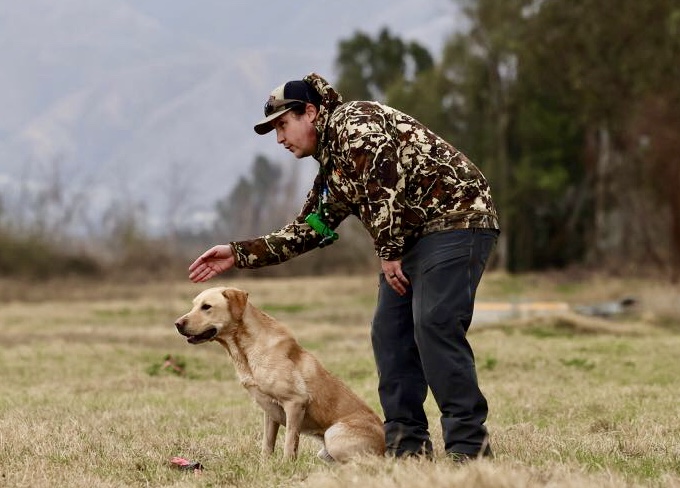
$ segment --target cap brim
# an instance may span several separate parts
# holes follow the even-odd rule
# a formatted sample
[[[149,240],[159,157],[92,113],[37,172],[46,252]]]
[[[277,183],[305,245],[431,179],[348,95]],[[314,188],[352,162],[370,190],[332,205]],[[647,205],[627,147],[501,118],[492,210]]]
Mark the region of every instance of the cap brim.
[[[293,108],[289,107],[282,110],[274,113],[263,119],[254,126],[254,129],[257,134],[263,135],[269,132],[275,127],[270,123]]]

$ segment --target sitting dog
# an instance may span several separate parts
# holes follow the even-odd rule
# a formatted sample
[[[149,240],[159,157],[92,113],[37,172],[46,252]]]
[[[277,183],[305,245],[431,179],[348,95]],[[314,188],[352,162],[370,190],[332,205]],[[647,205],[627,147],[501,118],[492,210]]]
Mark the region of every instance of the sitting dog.
[[[208,289],[197,295],[189,312],[176,320],[175,327],[193,345],[215,340],[224,347],[231,357],[241,383],[264,411],[263,455],[273,454],[279,427],[285,425],[284,457],[296,458],[300,433],[316,436],[324,443],[318,455],[322,460],[343,462],[358,454],[384,455],[385,445],[383,425],[378,415],[340,380],[329,373],[311,353],[302,348],[285,326],[250,303],[246,292],[235,288],[220,287]]]

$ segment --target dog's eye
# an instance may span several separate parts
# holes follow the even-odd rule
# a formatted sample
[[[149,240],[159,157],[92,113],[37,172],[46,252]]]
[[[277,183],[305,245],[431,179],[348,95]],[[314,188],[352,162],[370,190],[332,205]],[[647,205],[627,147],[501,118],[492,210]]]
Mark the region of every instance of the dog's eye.
[[[210,304],[204,304],[201,306],[201,310],[208,310],[212,308]]]

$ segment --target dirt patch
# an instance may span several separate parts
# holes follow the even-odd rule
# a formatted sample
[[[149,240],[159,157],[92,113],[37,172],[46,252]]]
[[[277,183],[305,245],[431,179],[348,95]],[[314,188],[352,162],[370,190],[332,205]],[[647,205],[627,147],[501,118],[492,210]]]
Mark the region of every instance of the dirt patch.
[[[483,329],[499,328],[504,329],[534,330],[539,329],[547,331],[552,330],[561,335],[568,334],[572,335],[581,334],[588,334],[630,336],[637,336],[648,335],[658,330],[656,325],[645,320],[627,321],[616,321],[584,316],[569,312],[565,312],[553,315],[538,317],[505,320],[495,323],[484,324]]]

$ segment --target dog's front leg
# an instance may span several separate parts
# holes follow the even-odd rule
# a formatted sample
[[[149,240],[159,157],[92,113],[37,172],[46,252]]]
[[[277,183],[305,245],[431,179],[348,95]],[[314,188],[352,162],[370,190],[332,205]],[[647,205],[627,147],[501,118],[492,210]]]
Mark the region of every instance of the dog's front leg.
[[[265,456],[269,456],[273,453],[280,424],[274,421],[270,415],[265,411],[263,415],[263,427],[262,450],[262,454]]]
[[[286,417],[286,428],[284,446],[284,458],[295,458],[297,455],[298,446],[302,423],[305,415],[306,407],[303,403],[297,402],[288,402],[283,406]]]

